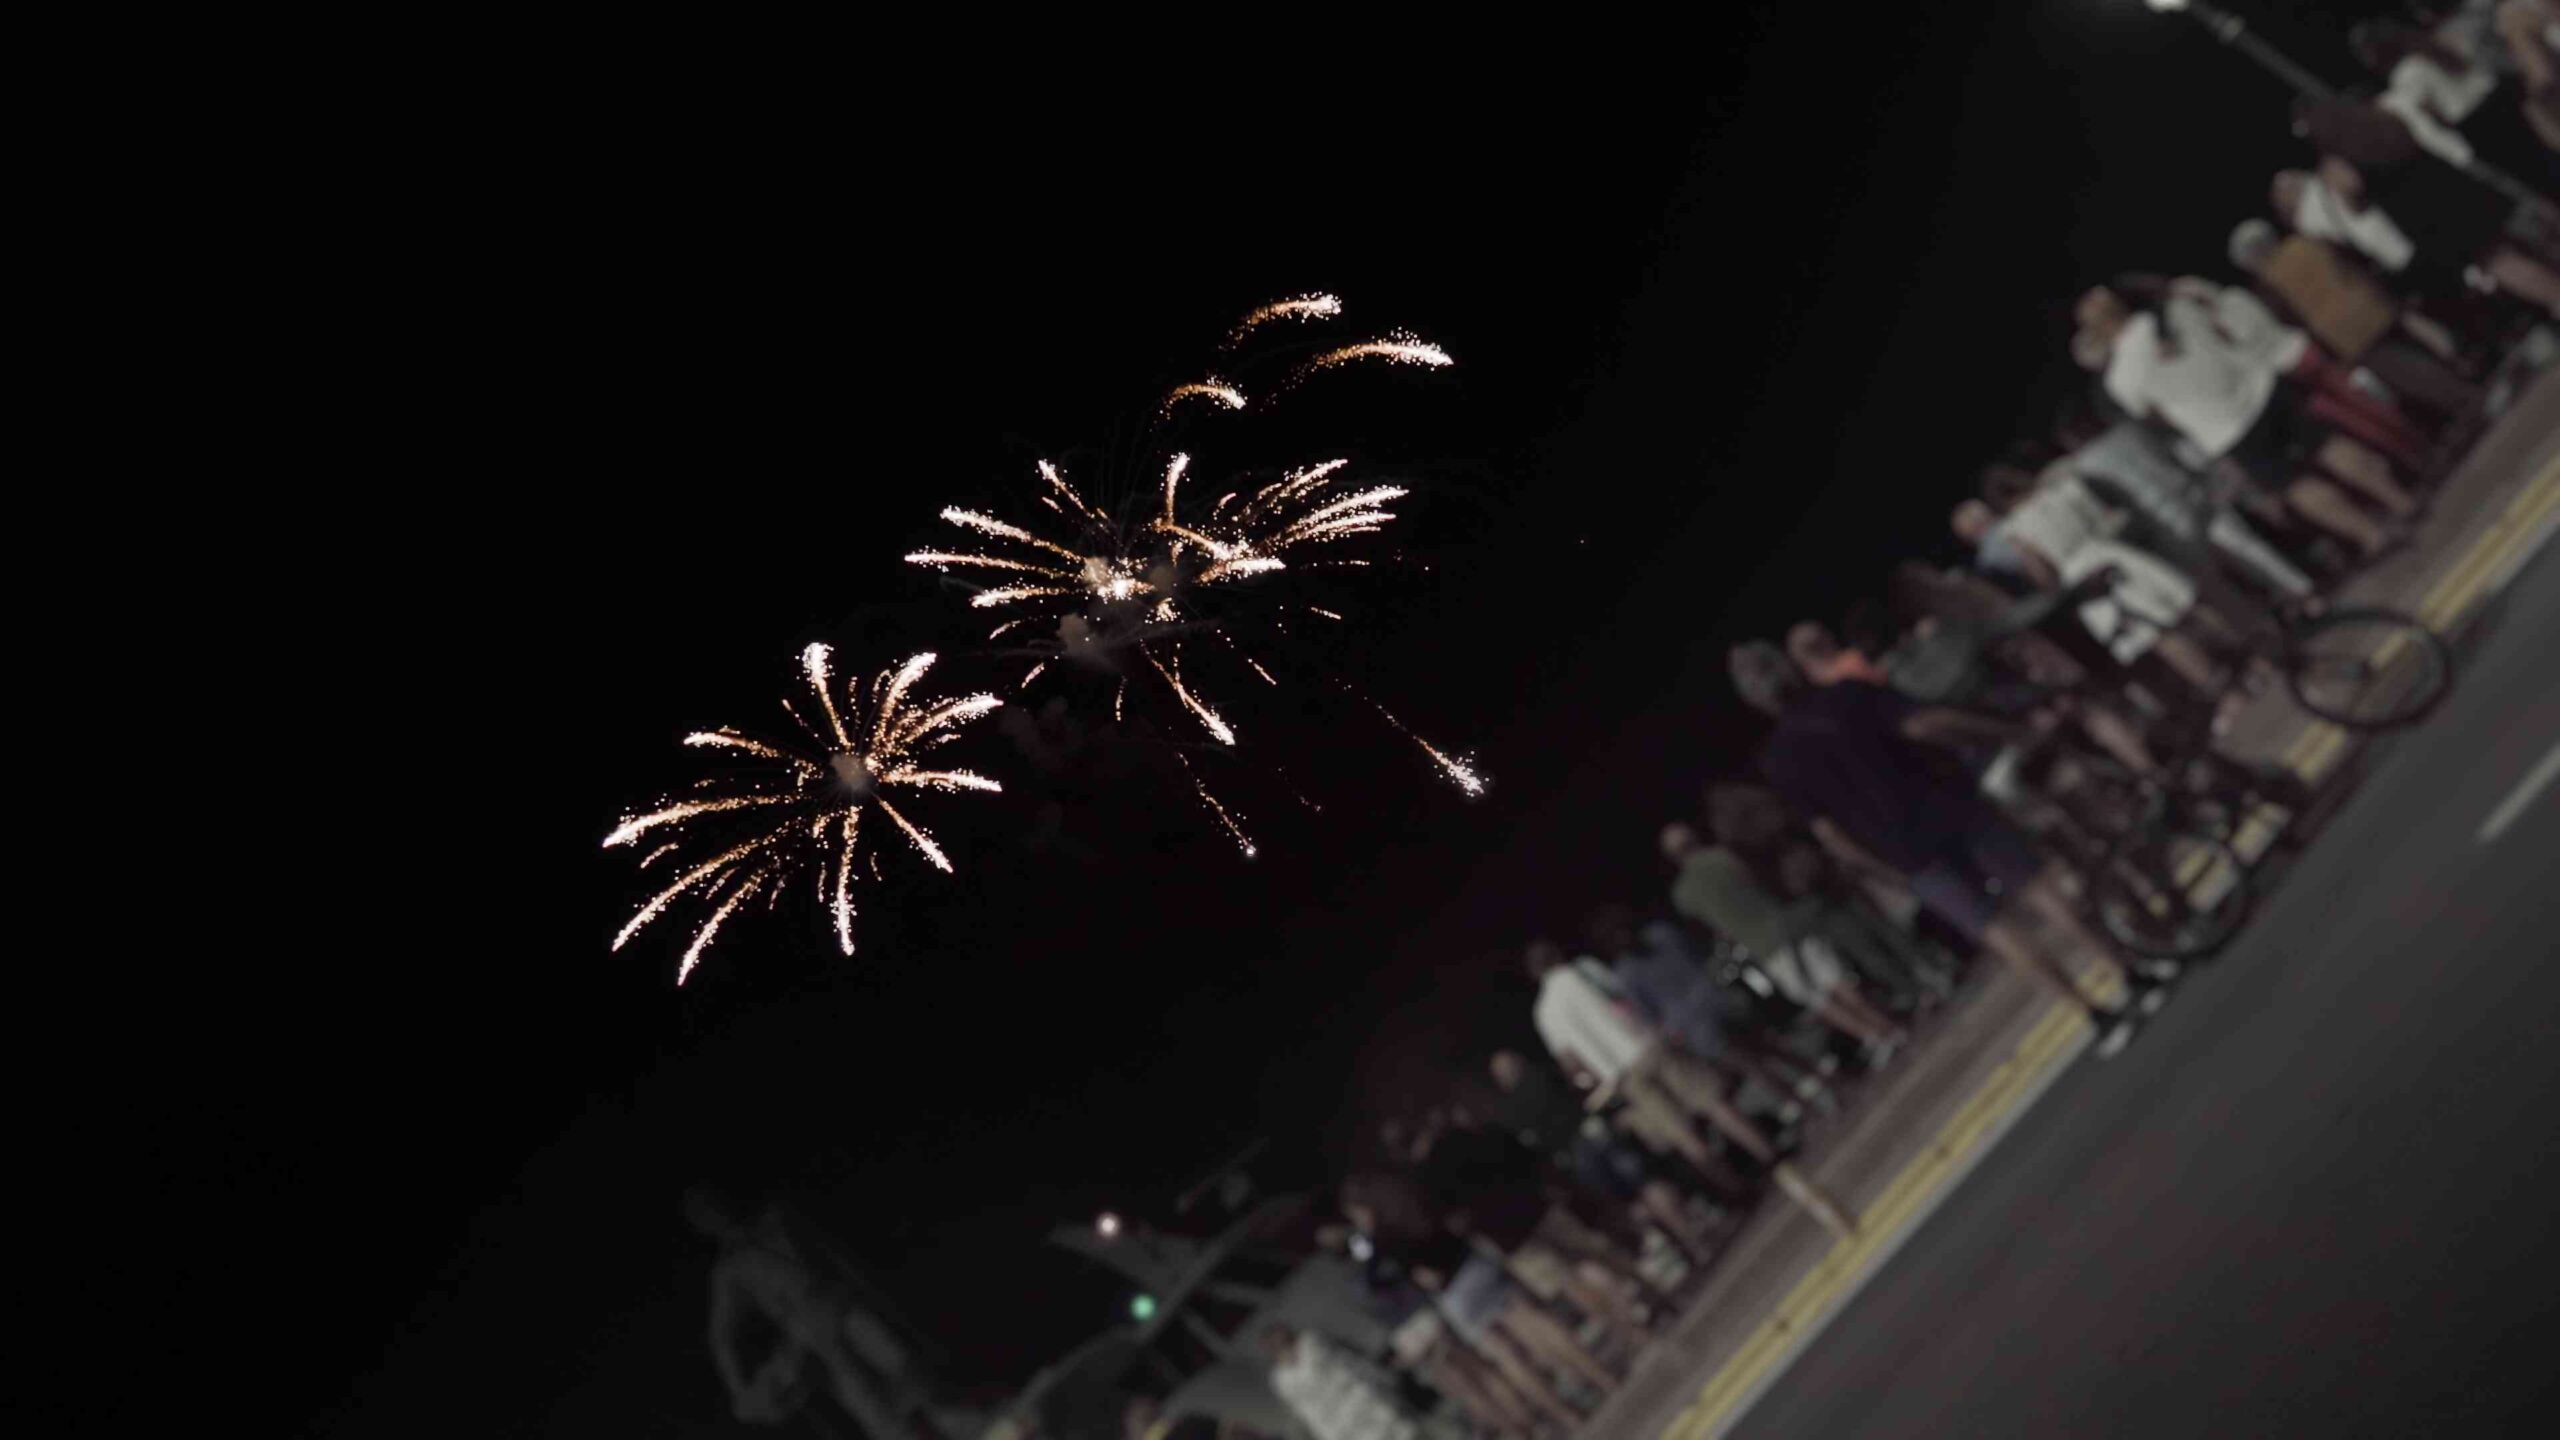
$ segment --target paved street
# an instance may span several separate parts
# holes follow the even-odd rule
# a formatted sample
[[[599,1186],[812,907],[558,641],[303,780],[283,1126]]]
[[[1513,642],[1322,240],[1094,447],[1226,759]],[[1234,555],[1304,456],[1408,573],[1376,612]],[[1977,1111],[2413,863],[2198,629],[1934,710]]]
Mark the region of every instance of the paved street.
[[[2560,787],[2545,792],[2488,842],[2479,833],[2560,738],[2560,560],[2546,554],[2518,576],[2445,709],[2390,751],[2233,948],[2118,1062],[2075,1065],[1751,1410],[1733,1432],[1744,1436],[2153,1435],[2511,1433],[2549,1385],[2550,1357],[2560,1336],[2560,1121]]]

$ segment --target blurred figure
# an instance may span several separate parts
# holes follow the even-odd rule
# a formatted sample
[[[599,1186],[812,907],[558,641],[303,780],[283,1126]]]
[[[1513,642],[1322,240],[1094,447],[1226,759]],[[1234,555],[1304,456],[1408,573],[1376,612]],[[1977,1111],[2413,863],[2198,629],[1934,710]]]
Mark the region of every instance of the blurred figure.
[[[1786,649],[1802,671],[1817,683],[1829,683],[1841,679],[1855,679],[1883,684],[1884,676],[1867,654],[1856,648],[1844,647],[1827,627],[1816,621],[1804,621],[1791,628],[1786,635]]]
[[[1659,837],[1662,854],[1677,868],[1671,899],[1680,913],[1733,939],[1752,955],[1783,993],[1832,1027],[1866,1044],[1878,1065],[1903,1041],[1901,1030],[1864,997],[1848,974],[1832,933],[1817,922],[1828,907],[1813,898],[1787,905],[1760,884],[1746,863],[1729,849],[1707,845],[1688,824],[1675,821],[1663,827]],[[1890,968],[1890,958],[1873,962]]]
[[[2434,326],[2410,327],[2416,317],[2399,306],[2382,286],[2325,242],[2305,235],[2279,236],[2275,227],[2262,219],[2242,221],[2229,241],[2232,262],[2252,277],[2259,292],[2283,318],[2301,325],[2343,364],[2361,364],[2391,390],[2449,421],[2469,414],[2480,405],[2483,392],[2445,362],[2455,354],[2453,337]]]
[[[2115,1011],[2102,1008],[2084,994],[2071,972],[2033,943],[2009,912],[2025,908],[2109,973],[2123,968],[2052,886],[2048,863],[2032,842],[1979,798],[1970,782],[1947,776],[1925,745],[1948,734],[1979,727],[1997,744],[2016,737],[2017,728],[1957,712],[1914,705],[1882,687],[1850,682],[1824,687],[1808,686],[1777,647],[1763,643],[1736,647],[1728,663],[1741,698],[1778,721],[1761,755],[1761,768],[1776,789],[1843,863],[1902,876],[1925,907],[2038,985],[2085,1010],[2099,1035],[2100,1056],[2114,1055],[2129,1043],[2137,1017],[2163,997],[2128,976],[2128,999]],[[2166,979],[2175,967],[2159,967],[2152,976]]]
[[[1644,1287],[1633,1257],[1573,1218],[1550,1191],[1544,1157],[1506,1129],[1483,1124],[1452,1122],[1439,1130],[1417,1162],[1416,1175],[1447,1216],[1475,1240],[1505,1260],[1512,1274],[1543,1301],[1562,1299],[1599,1323],[1622,1351],[1632,1351],[1646,1335],[1638,1299]]]
[[[2426,151],[2400,118],[2371,105],[2343,97],[2299,102],[2295,125],[2321,155],[2315,171],[2284,171],[2276,177],[2273,195],[2277,216],[2305,234],[2351,244],[2425,295],[2448,298],[2467,292],[2466,270],[2475,266],[2501,289],[2547,314],[2560,309],[2560,275],[2512,238],[2512,202]]]
[[[1540,988],[1532,1016],[1542,1038],[1569,1074],[1589,1075],[1601,1089],[1623,1092],[1629,1102],[1629,1123],[1645,1141],[1677,1153],[1703,1171],[1715,1165],[1713,1154],[1689,1122],[1699,1119],[1766,1166],[1791,1198],[1829,1228],[1845,1236],[1855,1230],[1842,1209],[1780,1158],[1775,1143],[1732,1103],[1714,1069],[1661,1040],[1617,991],[1615,978],[1595,962],[1567,964],[1562,949],[1542,939],[1529,945],[1524,962]]]
[[[2363,493],[2400,522],[2415,514],[2416,502],[2395,482],[2383,457],[2358,441],[2306,420],[2277,398],[2283,376],[2308,353],[2308,340],[2295,331],[2289,340],[2244,322],[2248,344],[2232,337],[2217,318],[2221,312],[2242,313],[2223,291],[2188,284],[2184,289],[2155,291],[2142,309],[2108,286],[2084,293],[2076,312],[2082,329],[2073,346],[2076,360],[2100,374],[2108,396],[2131,417],[2165,423],[2191,443],[2206,463],[2228,455],[2271,493],[2282,495],[2307,519],[2355,543],[2370,557],[2406,538],[2406,529],[2375,525],[2316,476],[2295,473],[2295,451],[2308,451],[2320,467]]]
[[[1557,1388],[1555,1376],[1572,1376],[1605,1395],[1617,1378],[1561,1323],[1508,1278],[1500,1261],[1459,1232],[1417,1179],[1381,1171],[1352,1174],[1342,1185],[1344,1215],[1379,1247],[1395,1252],[1456,1335],[1491,1360],[1512,1387],[1549,1419],[1572,1428],[1580,1419]]]
[[[693,1227],[719,1244],[720,1254],[712,1269],[710,1336],[713,1361],[739,1421],[779,1425],[798,1412],[814,1386],[823,1384],[850,1417],[868,1420],[877,1414],[887,1386],[858,1353],[852,1332],[850,1299],[823,1275],[770,1207],[751,1219],[741,1216],[736,1205],[705,1186],[686,1192],[683,1209]]]
[[[2088,596],[2077,608],[2082,621],[2120,665],[2131,665],[2154,651],[2196,694],[2212,695],[2225,683],[2224,668],[2199,630],[2196,586],[2188,577],[2158,557],[2114,538],[2123,516],[2102,504],[2077,477],[2066,472],[2003,516],[1979,498],[1959,503],[1949,521],[1954,534],[1975,546],[1979,568],[2011,572],[2045,592],[2080,591]]]
[[[2546,192],[2552,188],[2552,151],[2560,148],[2560,129],[2552,128],[2552,51],[2534,31],[2528,12],[2547,8],[2538,0],[2505,7],[2509,18],[2490,27],[2500,52],[2519,63],[2509,66],[2522,82],[2501,97],[2501,70],[2484,56],[2461,48],[2461,30],[2446,26],[2433,33],[2390,21],[2366,21],[2350,29],[2350,43],[2360,61],[2384,80],[2385,90],[2375,103],[2405,123],[2419,143],[2440,157],[2460,165],[2474,154]]]
[[[1645,1152],[1587,1117],[1579,1097],[1550,1067],[1517,1052],[1505,1050],[1491,1055],[1488,1068],[1501,1107],[1496,1118],[1551,1157],[1584,1190],[1610,1204],[1629,1208],[1658,1227],[1697,1264],[1707,1258],[1709,1237],[1688,1199],[1659,1165],[1648,1162]],[[1739,1187],[1727,1176],[1711,1177],[1692,1170],[1685,1177],[1692,1192],[1714,1190],[1735,1201],[1741,1197]],[[1632,1237],[1638,1254],[1643,1243],[1639,1231]]]
[[[1318,1440],[1417,1440],[1419,1430],[1395,1402],[1393,1382],[1344,1348],[1314,1333],[1274,1323],[1263,1331],[1261,1339],[1273,1389]]]

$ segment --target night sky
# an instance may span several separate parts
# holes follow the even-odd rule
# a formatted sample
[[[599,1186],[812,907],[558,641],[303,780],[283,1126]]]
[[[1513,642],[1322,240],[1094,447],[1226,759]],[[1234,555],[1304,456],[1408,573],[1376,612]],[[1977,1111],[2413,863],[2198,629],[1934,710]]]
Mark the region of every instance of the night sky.
[[[2223,239],[2296,152],[2281,88],[2196,29],[2126,0],[2026,6],[1739,7],[1703,12],[1720,33],[1440,36],[1439,48],[1348,33],[1222,35],[1238,16],[995,61],[853,54],[624,67],[609,53],[431,183],[430,265],[406,280],[419,336],[415,411],[389,442],[408,507],[361,625],[398,638],[372,774],[320,807],[395,800],[412,821],[312,904],[336,938],[280,963],[297,1007],[209,1104],[239,1131],[218,1178],[269,1203],[292,1266],[296,1391],[346,1434],[747,1435],[731,1424],[704,1345],[707,1250],[679,1222],[677,1192],[697,1178],[779,1190],[852,1243],[970,1375],[1019,1376],[1120,1311],[1126,1296],[1038,1243],[1049,1223],[1152,1204],[1258,1134],[1310,1178],[1350,1138],[1356,1090],[1526,1036],[1519,942],[1609,901],[1658,902],[1651,832],[1756,737],[1721,679],[1724,647],[1871,594],[1892,559],[1954,553],[1943,516],[1976,467],[2077,383],[2062,352],[2075,290],[2127,267],[2224,275]],[[1408,326],[1448,347],[1457,369],[1342,376],[1290,423],[1414,487],[1399,540],[1429,571],[1367,592],[1343,668],[1494,782],[1467,803],[1388,730],[1281,692],[1231,711],[1257,760],[1287,766],[1324,813],[1228,773],[1263,853],[1240,862],[1170,767],[1110,760],[1044,775],[990,722],[947,754],[1007,779],[1008,795],[920,805],[961,868],[946,878],[891,845],[848,962],[805,902],[740,918],[681,992],[671,984],[683,920],[606,952],[637,890],[626,853],[597,849],[618,813],[686,777],[686,729],[770,722],[811,639],[868,669],[934,646],[955,688],[1008,675],[970,656],[985,622],[898,555],[939,542],[942,504],[1025,505],[1034,456],[1095,461],[1252,303],[1313,288],[1344,296],[1349,330]],[[2336,6],[2252,4],[2267,31],[2333,80],[2349,78]],[[1089,716],[1106,691],[1056,688]]]

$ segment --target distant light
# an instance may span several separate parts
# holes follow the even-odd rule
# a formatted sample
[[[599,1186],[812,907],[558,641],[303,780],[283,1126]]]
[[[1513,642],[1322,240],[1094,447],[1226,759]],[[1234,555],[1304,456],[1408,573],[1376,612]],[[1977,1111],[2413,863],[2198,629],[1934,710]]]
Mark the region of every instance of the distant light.
[[[1375,1253],[1374,1246],[1366,1235],[1354,1232],[1349,1239],[1349,1252],[1355,1261],[1367,1262]]]
[[[2145,0],[2146,4],[2152,9],[2159,12],[2174,12],[2186,9],[2188,0]]]
[[[1099,1237],[1107,1241],[1116,1239],[1122,1231],[1123,1225],[1120,1217],[1115,1213],[1106,1211],[1099,1215],[1095,1223],[1095,1228]]]
[[[1142,1323],[1152,1319],[1157,1309],[1157,1302],[1150,1294],[1141,1293],[1131,1298],[1130,1311],[1133,1319]]]

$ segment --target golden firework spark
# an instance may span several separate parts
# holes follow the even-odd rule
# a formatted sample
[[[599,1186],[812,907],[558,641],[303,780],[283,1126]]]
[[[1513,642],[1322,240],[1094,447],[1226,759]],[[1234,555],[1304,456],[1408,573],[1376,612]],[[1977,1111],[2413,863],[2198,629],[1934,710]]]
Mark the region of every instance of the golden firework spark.
[[[1481,797],[1488,784],[1469,762],[1447,754],[1416,733],[1383,706],[1371,701],[1371,705],[1390,725],[1403,734],[1424,752],[1447,779],[1469,798]]]
[[[1357,483],[1350,459],[1333,458],[1251,478],[1217,476],[1212,461],[1166,446],[1148,451],[1146,479],[1122,471],[1111,504],[1097,504],[1050,460],[1040,460],[1034,498],[1050,518],[1032,523],[954,506],[940,513],[972,543],[910,552],[908,562],[961,576],[972,585],[971,606],[1018,612],[990,632],[991,640],[1036,622],[1054,622],[1056,639],[1028,630],[1026,687],[1061,657],[1117,672],[1112,719],[1123,720],[1133,677],[1142,692],[1162,696],[1222,747],[1240,743],[1228,680],[1252,690],[1281,686],[1290,637],[1282,616],[1302,610],[1339,622],[1348,618],[1273,578],[1296,570],[1372,563],[1339,555],[1346,542],[1384,532],[1408,491],[1396,484]],[[1195,382],[1175,387],[1162,398],[1159,419],[1195,399],[1227,413],[1261,409],[1309,374],[1364,362],[1434,369],[1454,363],[1445,349],[1397,330],[1379,338],[1322,346],[1275,384],[1257,378],[1257,364],[1289,364],[1281,354],[1241,352]],[[1329,320],[1343,311],[1339,297],[1318,293],[1280,300],[1250,312],[1227,337],[1230,351],[1264,326]],[[1471,796],[1484,788],[1472,766],[1404,730],[1445,776]],[[1238,818],[1192,774],[1202,801],[1249,855],[1253,847]],[[1212,651],[1215,664],[1186,669],[1184,646],[1204,633],[1221,641],[1234,660]],[[1243,627],[1278,650],[1257,658],[1237,642]],[[1227,674],[1234,663],[1252,676]]]
[[[1291,383],[1318,372],[1363,360],[1373,359],[1393,364],[1440,368],[1455,364],[1446,351],[1407,332],[1398,331],[1380,339],[1350,344],[1325,351],[1304,363],[1293,375]]]
[[[700,840],[716,852],[687,869],[643,904],[611,942],[616,951],[678,900],[697,892],[713,906],[687,945],[676,974],[679,985],[687,979],[727,918],[758,893],[774,896],[796,870],[812,869],[843,953],[852,954],[855,910],[850,889],[857,860],[867,858],[876,879],[878,855],[860,847],[861,820],[871,810],[882,812],[928,862],[947,872],[953,867],[937,842],[890,801],[892,789],[998,792],[998,782],[970,771],[925,767],[920,757],[957,737],[962,727],[1002,706],[989,693],[910,703],[909,693],[936,660],[932,653],[919,654],[873,680],[867,701],[858,678],[848,677],[839,696],[827,646],[813,643],[802,652],[802,672],[823,723],[813,725],[786,701],[784,707],[802,731],[795,741],[768,741],[728,729],[694,732],[683,739],[688,747],[729,751],[758,763],[739,774],[709,777],[700,785],[723,792],[671,801],[651,811],[627,816],[603,841],[608,848],[633,844],[646,835],[662,833],[668,840],[650,852],[643,866]],[[735,829],[711,838],[733,822],[748,827],[743,840]]]
[[[1178,385],[1165,396],[1160,411],[1169,414],[1182,400],[1194,398],[1206,399],[1227,410],[1240,411],[1247,407],[1247,398],[1240,389],[1212,376],[1202,381]]]
[[[1225,343],[1230,348],[1240,343],[1259,327],[1277,320],[1311,320],[1335,317],[1341,313],[1342,303],[1338,297],[1327,293],[1313,293],[1264,304],[1248,313],[1231,331]]]

